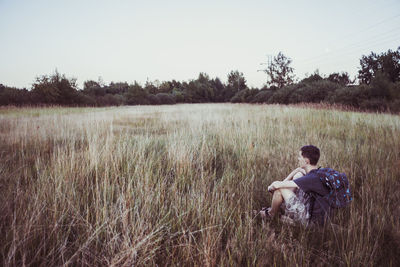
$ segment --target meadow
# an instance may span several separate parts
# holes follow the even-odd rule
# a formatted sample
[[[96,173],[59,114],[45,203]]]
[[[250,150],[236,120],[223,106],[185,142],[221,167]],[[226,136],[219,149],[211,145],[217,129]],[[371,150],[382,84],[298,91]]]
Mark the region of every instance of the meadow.
[[[99,108],[0,108],[0,265],[7,266],[165,266],[238,266],[400,266],[400,116],[396,115],[337,110],[331,107],[230,104],[184,104],[168,106],[142,106]],[[265,222],[254,216],[252,212],[270,204],[271,196],[266,190],[271,181],[283,179],[296,166],[299,147],[308,144],[319,146],[322,154],[319,165],[331,167],[347,173],[355,199],[349,208],[338,212],[332,222],[323,228],[306,228],[298,225],[290,226],[279,221]]]

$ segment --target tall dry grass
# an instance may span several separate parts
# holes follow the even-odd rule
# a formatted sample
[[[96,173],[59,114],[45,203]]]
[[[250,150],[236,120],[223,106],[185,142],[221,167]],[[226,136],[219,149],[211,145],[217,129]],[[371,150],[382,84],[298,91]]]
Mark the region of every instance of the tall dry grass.
[[[288,107],[276,105],[260,105],[202,104],[194,105],[129,107],[95,109],[35,108],[0,110],[0,206],[0,259],[3,266],[109,265],[114,266],[145,265],[193,265],[197,266],[234,265],[329,265],[340,266],[399,265],[400,167],[400,120],[398,115],[368,114],[302,107]],[[332,222],[342,227],[308,228],[285,225],[278,221],[264,223],[253,217],[252,210],[270,204],[271,197],[266,191],[267,185],[275,180],[284,178],[296,165],[296,153],[303,144],[313,144],[321,147],[322,155],[320,165],[333,167],[348,174],[355,199],[349,209],[339,212]]]

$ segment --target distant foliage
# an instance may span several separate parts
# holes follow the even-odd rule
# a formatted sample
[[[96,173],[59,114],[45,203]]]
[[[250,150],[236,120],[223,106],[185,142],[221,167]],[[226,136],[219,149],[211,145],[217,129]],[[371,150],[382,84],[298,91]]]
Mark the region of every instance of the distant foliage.
[[[400,81],[400,47],[395,51],[389,50],[381,54],[377,54],[373,52],[367,56],[363,55],[360,61],[360,68],[358,77],[361,83],[370,84],[375,77],[380,73],[386,76],[390,82],[396,82]]]
[[[299,83],[296,90],[289,96],[288,102],[291,103],[309,102],[313,103],[324,102],[326,98],[336,90],[340,88],[341,86],[335,83],[328,80],[316,80],[318,81],[307,83]]]
[[[263,89],[257,92],[257,94],[253,96],[252,101],[251,99],[250,103],[267,103],[269,99],[275,92],[275,90],[273,89],[265,88],[267,89]]]
[[[333,73],[328,76],[327,80],[334,83],[338,84],[342,86],[346,86],[354,83],[355,81],[355,79],[352,80],[347,72],[343,72],[341,73]]]
[[[158,93],[156,96],[156,97],[158,100],[159,104],[163,105],[164,104],[175,104],[176,102],[174,96],[172,94],[162,93]]]
[[[206,72],[201,72],[196,79],[185,81],[147,81],[143,86],[136,81],[132,84],[125,82],[111,82],[107,86],[100,77],[98,81],[90,80],[85,81],[82,90],[78,89],[75,79],[66,77],[57,71],[50,75],[43,75],[36,78],[31,90],[15,88],[0,84],[0,106],[13,105],[17,106],[30,105],[94,106],[143,105],[154,105],[184,103],[211,103],[215,102],[284,104],[305,103],[318,103],[322,102],[349,106],[363,110],[400,112],[400,47],[395,51],[390,50],[381,54],[372,53],[367,56],[362,56],[360,63],[361,67],[358,76],[360,85],[355,85],[355,80],[346,72],[335,72],[325,76],[320,74],[318,70],[295,84],[291,59],[280,53],[273,59],[273,61],[265,71],[269,77],[267,84],[261,88],[248,88],[246,79],[240,70],[232,70],[227,76],[227,83],[222,82],[218,77],[212,79]]]
[[[255,89],[243,89],[235,94],[231,99],[230,102],[235,103],[250,103],[254,97],[259,91],[260,90]]]
[[[269,78],[268,85],[273,86],[277,86],[278,88],[282,88],[293,83],[295,78],[294,74],[294,70],[290,65],[292,62],[292,60],[284,55],[281,51],[280,51],[276,57],[275,56],[272,62],[267,68],[267,69],[263,71],[268,75]]]
[[[28,105],[32,103],[32,99],[31,98],[32,96],[28,90],[24,89],[19,89],[11,87],[4,86],[3,84],[0,84],[0,106],[13,105],[17,106]]]

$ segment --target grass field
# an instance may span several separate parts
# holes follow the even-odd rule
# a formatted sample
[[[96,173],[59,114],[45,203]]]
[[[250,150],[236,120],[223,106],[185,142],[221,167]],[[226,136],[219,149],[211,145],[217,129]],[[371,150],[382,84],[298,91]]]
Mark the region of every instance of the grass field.
[[[46,266],[66,265],[73,266],[185,265],[196,266],[234,265],[319,266],[400,266],[400,117],[396,115],[349,112],[303,106],[209,104],[167,106],[144,106],[109,108],[4,108],[0,109],[0,265],[7,266],[37,265]],[[253,216],[252,210],[269,205],[271,197],[265,190],[272,181],[284,178],[296,166],[298,149],[304,144],[313,144],[321,148],[322,155],[319,165],[331,167],[347,173],[355,197],[351,207],[338,213],[334,220],[339,227],[328,225],[322,229],[286,225],[277,220],[266,224]]]

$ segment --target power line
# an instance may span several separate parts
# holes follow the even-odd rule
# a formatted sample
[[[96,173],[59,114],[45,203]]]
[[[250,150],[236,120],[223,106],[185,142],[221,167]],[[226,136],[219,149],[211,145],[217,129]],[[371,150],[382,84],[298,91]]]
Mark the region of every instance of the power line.
[[[360,49],[360,48],[369,47],[377,42],[380,42],[378,43],[389,41],[387,42],[394,41],[398,39],[399,39],[399,46],[400,44],[400,32],[399,34],[394,36],[393,34],[387,35],[390,33],[392,33],[400,29],[400,26],[382,34],[378,35],[377,35],[371,38],[345,46],[335,50],[328,53],[323,54],[316,57],[305,60],[299,60],[300,63],[307,64],[311,64],[330,57],[339,55],[343,54],[343,51],[346,55],[349,51],[356,51]]]
[[[397,15],[381,21],[361,30],[341,38],[338,38],[333,42],[342,41],[345,39],[350,39],[346,37],[352,36],[353,37],[362,32],[364,32],[373,28],[386,22],[396,18],[400,17],[400,14],[397,14]],[[313,60],[313,59],[321,57],[326,56],[326,53],[318,55],[312,57],[301,60],[300,61],[304,62]],[[345,46],[346,47],[339,48],[339,50],[347,47]],[[397,29],[396,27],[394,30]],[[353,43],[351,46],[354,45]],[[332,43],[331,41],[330,43]],[[338,50],[337,48],[336,50]]]
[[[363,53],[359,50],[368,48],[369,50],[372,46],[383,45],[381,44],[391,43],[398,40],[400,41],[399,37],[395,36],[397,37],[390,36],[383,39],[377,40],[376,40],[373,42],[367,43],[361,46],[355,47],[349,50],[341,52],[342,53],[331,55],[333,54],[328,55],[327,54],[325,58],[321,58],[313,61],[314,62],[303,63],[307,65],[309,64],[313,64],[334,56],[335,57],[342,56],[356,53],[358,54]]]
[[[349,57],[349,56],[346,55],[354,55],[354,52],[350,52],[352,53],[343,53],[343,54],[332,59],[326,60],[321,60],[318,62],[314,63],[315,67],[315,69],[320,69],[324,67],[322,66],[330,67],[339,63],[349,61]],[[387,44],[389,42],[396,41],[398,40],[397,37],[394,39],[385,40],[385,41],[373,44],[374,46],[383,44]],[[355,59],[353,58],[354,59],[350,59],[352,61]],[[360,56],[358,52],[357,54],[359,56]],[[358,64],[353,64],[356,65]]]

